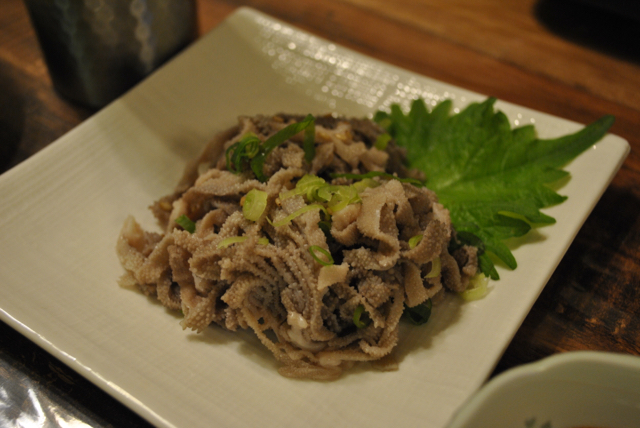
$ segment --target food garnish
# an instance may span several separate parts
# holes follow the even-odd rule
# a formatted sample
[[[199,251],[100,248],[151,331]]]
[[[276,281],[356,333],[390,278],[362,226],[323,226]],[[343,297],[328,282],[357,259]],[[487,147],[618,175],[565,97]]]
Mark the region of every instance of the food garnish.
[[[422,325],[426,323],[429,319],[431,315],[432,309],[432,302],[430,298],[427,301],[419,305],[412,307],[406,307],[404,311],[403,316],[410,321],[413,325]]]
[[[451,102],[442,102],[429,113],[423,100],[415,101],[407,115],[395,104],[388,113],[378,112],[374,120],[326,116],[240,116],[238,126],[220,134],[189,168],[176,190],[151,206],[165,232],[144,232],[131,216],[125,222],[116,249],[126,272],[119,282],[124,286],[134,286],[183,314],[181,326],[200,332],[214,322],[227,330],[251,329],[280,362],[283,376],[333,380],[357,361],[375,361],[389,356],[397,344],[401,317],[416,325],[424,324],[447,291],[469,301],[481,298],[489,291],[487,276],[498,279],[492,256],[514,269],[517,263],[504,241],[555,220],[539,210],[565,200],[548,186],[568,175],[560,168],[599,139],[613,122],[609,116],[574,134],[549,141],[537,139],[532,125],[512,130],[506,116],[493,110],[493,98],[450,115]],[[216,144],[224,150],[221,158],[210,158]]]
[[[239,141],[227,148],[226,153],[227,167],[231,171],[238,174],[243,172],[249,168],[253,171],[257,179],[264,183],[267,179],[262,169],[268,155],[277,147],[295,135],[304,131],[305,135],[304,140],[303,147],[305,154],[305,159],[309,162],[315,157],[315,147],[314,142],[315,134],[314,117],[308,114],[302,121],[293,123],[282,129],[264,141],[264,144],[254,133],[248,133]]]
[[[324,266],[330,266],[334,264],[334,260],[330,252],[319,246],[314,245],[309,247],[309,252],[316,262],[317,262]],[[326,260],[324,260],[320,257],[319,257],[317,253],[322,254]]]
[[[470,104],[457,114],[451,114],[452,100],[442,101],[429,112],[423,99],[415,99],[406,115],[398,105],[393,105],[389,112],[378,112],[374,118],[393,137],[397,144],[408,149],[408,166],[423,171],[427,177],[426,186],[437,194],[440,202],[450,211],[452,222],[460,240],[480,248],[479,259],[482,272],[493,279],[500,278],[490,255],[495,256],[513,270],[518,264],[504,240],[525,235],[531,228],[555,223],[555,219],[539,210],[562,202],[567,198],[558,194],[551,186],[570,175],[562,167],[601,139],[613,124],[615,117],[607,115],[573,134],[551,139],[539,139],[532,124],[512,129],[509,119],[503,112],[494,110],[495,98],[489,98],[483,102]]]
[[[182,228],[190,233],[194,233],[195,232],[195,228],[196,226],[194,222],[185,215],[183,214],[176,219],[175,222],[182,227]]]
[[[254,221],[258,221],[264,212],[267,206],[268,196],[267,192],[256,189],[251,189],[246,195],[243,204],[243,213],[246,219]]]

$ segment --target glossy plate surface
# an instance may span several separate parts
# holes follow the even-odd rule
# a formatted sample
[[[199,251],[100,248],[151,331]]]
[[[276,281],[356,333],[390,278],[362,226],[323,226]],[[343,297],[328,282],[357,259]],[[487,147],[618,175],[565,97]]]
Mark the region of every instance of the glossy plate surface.
[[[383,373],[363,367],[329,383],[289,380],[278,375],[272,355],[249,333],[229,333],[213,327],[199,335],[180,329],[179,318],[140,294],[118,288],[116,281],[123,271],[115,255],[115,242],[126,215],[133,214],[146,229],[157,229],[147,205],[172,190],[185,164],[217,132],[235,123],[237,115],[286,112],[319,114],[333,112],[362,117],[396,102],[406,105],[418,95],[432,102],[452,98],[457,108],[486,97],[399,69],[335,45],[244,7],[147,80],[36,155],[0,177],[0,259],[0,315],[3,320],[156,425],[199,427],[294,426],[401,426],[442,427],[486,379],[585,220],[629,151],[627,142],[611,134],[568,166],[573,178],[560,191],[570,197],[564,204],[545,211],[557,219],[557,224],[529,235],[524,246],[513,243],[520,265],[516,271],[500,270],[502,278],[484,300],[464,304],[453,296],[437,308],[427,327],[403,329],[399,349],[400,371]],[[580,129],[581,125],[499,101],[497,105],[516,125],[535,123],[541,137],[553,137]]]

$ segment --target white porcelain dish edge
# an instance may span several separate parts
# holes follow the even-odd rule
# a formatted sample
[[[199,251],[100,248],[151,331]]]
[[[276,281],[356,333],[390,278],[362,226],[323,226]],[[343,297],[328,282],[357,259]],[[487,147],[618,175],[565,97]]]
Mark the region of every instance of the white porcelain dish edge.
[[[447,428],[483,428],[506,427],[537,428],[545,426],[552,428],[593,427],[622,428],[640,427],[640,357],[600,351],[572,351],[551,356],[536,362],[506,371],[493,379],[480,389],[456,414]]]
[[[118,288],[114,283],[122,271],[114,252],[115,239],[126,215],[133,214],[146,227],[154,228],[147,204],[172,190],[185,162],[216,132],[232,124],[238,114],[274,113],[278,111],[322,113],[329,111],[357,116],[367,115],[394,102],[406,104],[419,95],[432,102],[451,97],[457,109],[484,96],[402,70],[337,46],[248,8],[241,8],[206,36],[137,87],[22,164],[0,176],[0,232],[4,262],[0,270],[0,318],[153,423],[162,426],[286,426],[309,420],[312,426],[367,424],[371,426],[412,425],[441,428],[455,410],[484,382],[583,223],[628,153],[627,142],[611,134],[567,167],[574,178],[561,190],[570,200],[547,211],[559,224],[539,231],[515,252],[521,263],[516,271],[501,270],[502,277],[485,300],[464,304],[452,297],[436,309],[432,321],[422,329],[403,328],[398,354],[402,369],[391,374],[358,369],[333,384],[295,381],[278,376],[271,357],[250,333],[231,334],[212,327],[200,336],[180,330],[177,318],[144,297]],[[573,131],[581,125],[503,102],[497,104],[516,125],[534,122],[543,138]]]

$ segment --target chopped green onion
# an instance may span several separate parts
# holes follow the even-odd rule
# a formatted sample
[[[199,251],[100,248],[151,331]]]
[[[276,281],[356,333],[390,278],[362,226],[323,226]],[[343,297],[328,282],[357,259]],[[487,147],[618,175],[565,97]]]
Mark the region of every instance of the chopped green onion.
[[[481,299],[487,295],[489,291],[488,286],[488,279],[483,273],[479,273],[470,279],[467,289],[459,294],[464,300],[469,301],[477,300]]]
[[[176,223],[182,227],[182,228],[190,233],[194,233],[196,228],[195,222],[193,222],[190,218],[183,214],[175,220]]]
[[[235,143],[228,148],[225,153],[226,159],[226,165],[228,170],[236,174],[239,174],[243,172],[243,162],[250,160],[258,154],[260,147],[261,141],[254,133],[247,133],[241,140]]]
[[[305,155],[305,159],[308,163],[312,162],[315,156],[315,121],[311,121],[311,123],[307,126],[305,130],[305,134],[303,144],[303,148]]]
[[[408,244],[410,249],[412,249],[416,247],[421,241],[423,237],[423,235],[416,235],[409,239]]]
[[[314,198],[313,196],[318,189],[326,184],[325,180],[320,177],[313,175],[307,174],[302,177],[296,184],[295,188],[279,194],[280,200],[284,200],[294,196],[301,195],[306,195],[309,202],[311,202]]]
[[[360,304],[361,305],[358,305],[354,311],[353,318],[353,322],[355,326],[359,329],[367,327],[370,321],[366,315],[364,305]]]
[[[422,325],[426,323],[429,319],[431,314],[432,308],[432,302],[430,298],[427,301],[421,304],[417,305],[413,307],[406,307],[403,314],[412,324],[417,325]]]
[[[271,152],[275,148],[300,132],[304,131],[309,127],[314,127],[314,135],[315,133],[315,118],[311,115],[307,115],[303,121],[291,124],[282,129],[267,139],[261,147],[258,153],[252,158],[250,166],[256,177],[259,181],[264,182],[266,181],[266,177],[264,174],[263,167],[267,157]],[[309,146],[311,138],[310,134],[305,133],[305,146]],[[305,152],[305,157],[308,155]]]
[[[352,186],[336,186],[335,192],[332,197],[328,204],[328,211],[333,214],[343,209],[348,205],[354,203],[360,202],[357,190]]]
[[[226,163],[227,169],[232,172],[233,167],[233,163],[231,159],[232,153],[234,153],[238,147],[240,142],[236,142],[227,148],[226,153],[225,151]]]
[[[331,222],[328,220],[321,220],[318,224],[319,228],[321,229],[325,236],[328,241],[333,238],[330,231],[331,231]]]
[[[310,246],[308,250],[312,257],[319,263],[324,266],[329,266],[334,264],[334,260],[329,251],[326,250],[321,247],[317,246]],[[325,256],[327,260],[326,261],[319,258],[316,252],[318,252]]]
[[[281,193],[278,197],[282,200],[299,195],[305,195],[308,202],[318,202],[327,204],[328,212],[333,213],[337,212],[344,208],[350,204],[360,202],[357,188],[353,185],[333,185],[326,183],[324,179],[314,175],[304,175],[298,182],[295,188]],[[370,183],[365,184],[370,186]]]
[[[376,181],[371,178],[366,178],[359,181],[356,181],[353,185],[357,192],[360,193],[366,189],[369,188],[374,188],[380,185],[380,183]]]
[[[217,249],[220,249],[228,247],[233,244],[243,242],[250,238],[246,236],[235,236],[233,237],[229,237],[224,239],[218,244]],[[263,245],[268,245],[269,243],[268,238],[258,238],[258,244]]]
[[[332,199],[333,195],[337,190],[339,186],[336,186],[327,184],[318,188],[315,193],[317,197],[317,199],[321,200],[323,202],[328,202]]]
[[[431,262],[431,267],[432,265],[430,272],[424,277],[427,278],[433,278],[438,277],[441,273],[441,261],[439,257],[435,257]]]
[[[389,142],[392,138],[390,134],[388,133],[383,133],[378,136],[374,144],[374,147],[379,150],[386,150],[387,146]]]
[[[249,238],[245,236],[239,237],[241,236],[233,236],[235,237],[230,237],[226,238],[223,240],[218,244],[217,248],[220,249],[228,247],[233,244],[242,242],[248,239]]]
[[[371,171],[364,174],[338,173],[329,174],[333,178],[345,177],[344,178],[360,180],[368,178],[379,177],[390,179],[394,179],[404,183],[412,184],[418,187],[424,187],[424,183],[416,179],[410,178],[401,178],[385,172],[379,171]]]
[[[244,200],[243,209],[243,213],[245,218],[252,221],[257,221],[262,215],[266,208],[267,204],[268,196],[267,192],[256,189],[251,189],[246,195]]]
[[[271,224],[275,227],[280,227],[289,224],[292,220],[301,215],[309,211],[319,209],[323,211],[328,214],[327,210],[321,205],[317,204],[310,204],[312,205],[307,205],[297,210],[283,219]]]

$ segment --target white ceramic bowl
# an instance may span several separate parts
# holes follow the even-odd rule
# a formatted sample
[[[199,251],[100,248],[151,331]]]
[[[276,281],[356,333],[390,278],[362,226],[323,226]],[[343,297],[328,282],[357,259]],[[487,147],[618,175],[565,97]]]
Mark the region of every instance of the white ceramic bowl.
[[[447,428],[572,428],[577,427],[632,428],[640,427],[640,357],[603,352],[587,351],[575,351],[552,356],[537,362],[506,371],[489,382],[467,401],[454,416]]]

